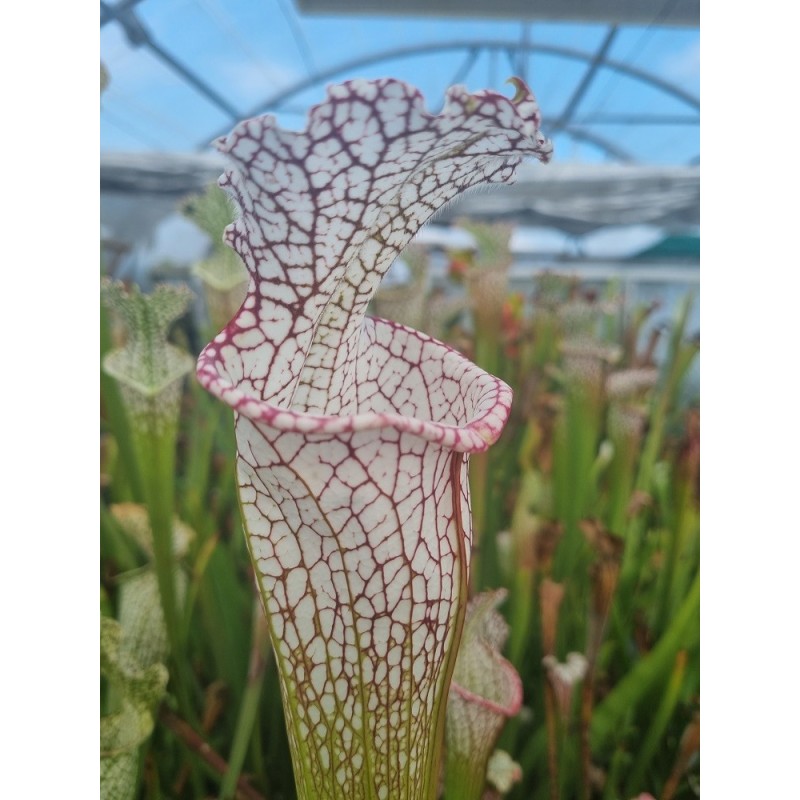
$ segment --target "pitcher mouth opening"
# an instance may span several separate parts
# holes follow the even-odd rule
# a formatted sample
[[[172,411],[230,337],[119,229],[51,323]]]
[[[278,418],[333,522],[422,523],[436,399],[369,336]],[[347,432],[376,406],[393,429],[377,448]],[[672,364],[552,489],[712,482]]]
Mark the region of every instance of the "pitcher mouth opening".
[[[203,350],[198,360],[197,375],[202,386],[240,414],[254,421],[281,431],[313,435],[341,434],[389,428],[402,433],[409,433],[453,451],[467,453],[484,451],[499,438],[510,412],[512,397],[511,389],[501,380],[487,373],[453,348],[416,330],[388,320],[370,316],[369,320],[377,329],[389,327],[395,335],[412,336],[436,352],[444,363],[459,370],[458,381],[463,410],[463,422],[432,419],[411,415],[389,407],[342,414],[321,414],[277,406],[262,398],[255,389],[233,381],[226,375],[223,351],[228,345],[226,341],[227,329]],[[430,407],[449,412],[450,408],[442,401],[430,403]],[[420,385],[417,391],[427,392],[426,386]]]

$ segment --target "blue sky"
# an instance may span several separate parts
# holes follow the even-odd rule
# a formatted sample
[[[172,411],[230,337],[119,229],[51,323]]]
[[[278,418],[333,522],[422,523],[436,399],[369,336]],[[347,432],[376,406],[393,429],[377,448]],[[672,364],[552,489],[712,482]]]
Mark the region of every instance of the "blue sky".
[[[416,45],[483,40],[521,41],[522,24],[508,21],[385,17],[340,17],[301,15],[290,0],[143,0],[135,11],[154,39],[245,115],[275,93],[319,72],[358,57]],[[116,21],[101,28],[101,56],[112,78],[101,104],[101,146],[103,150],[193,151],[234,122],[145,49],[132,49]],[[601,68],[574,114],[581,127],[613,143],[639,162],[659,164],[690,163],[699,154],[699,130],[697,124],[676,124],[677,120],[693,118],[697,111],[672,96],[606,68]],[[698,29],[622,27],[610,47],[609,57],[653,74],[699,97],[699,33]],[[431,109],[438,108],[444,92],[466,58],[465,49],[387,61],[337,75],[332,82],[354,77],[396,76],[420,87]],[[535,51],[526,61],[527,77],[540,102],[546,120],[557,118],[586,71],[586,63]],[[607,33],[606,25],[533,22],[529,35],[533,43],[593,53]],[[511,93],[503,81],[518,70],[503,53],[482,53],[461,82],[473,90],[488,87]],[[590,162],[609,159],[604,150],[563,134],[554,136],[557,160]],[[304,110],[324,97],[323,83],[292,96],[286,113],[276,114],[285,127],[302,128]],[[670,124],[648,125],[609,124],[621,115],[656,114],[670,116]]]

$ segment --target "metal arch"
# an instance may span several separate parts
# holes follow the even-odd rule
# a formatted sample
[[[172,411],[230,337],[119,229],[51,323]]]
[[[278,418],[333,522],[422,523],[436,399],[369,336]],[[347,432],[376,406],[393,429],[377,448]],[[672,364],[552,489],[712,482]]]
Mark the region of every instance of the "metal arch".
[[[429,43],[387,50],[380,53],[358,57],[318,72],[314,75],[297,81],[291,86],[278,92],[244,114],[244,119],[273,110],[281,103],[293,95],[343,73],[384,61],[424,55],[429,53],[458,50],[486,51],[503,51],[509,54],[520,51],[535,52],[558,56],[591,64],[597,60],[597,53],[555,45],[496,40],[462,40],[453,42]],[[693,108],[699,110],[699,99],[680,87],[649,72],[613,59],[602,57],[598,64],[650,85],[659,90],[674,97]],[[202,149],[219,136],[229,133],[227,128],[219,131],[198,146]]]

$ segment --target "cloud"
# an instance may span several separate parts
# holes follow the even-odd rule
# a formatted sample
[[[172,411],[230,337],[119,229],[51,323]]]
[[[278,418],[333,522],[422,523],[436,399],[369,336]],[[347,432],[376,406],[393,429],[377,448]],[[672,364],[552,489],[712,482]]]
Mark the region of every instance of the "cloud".
[[[666,79],[680,82],[699,77],[700,67],[700,43],[698,38],[681,49],[671,53],[663,60],[660,71]]]
[[[305,74],[290,66],[261,58],[257,59],[227,55],[209,57],[200,69],[195,65],[189,65],[210,85],[225,96],[230,95],[235,104],[252,105],[300,79]],[[103,28],[101,34],[101,58],[108,68],[111,79],[109,90],[113,89],[112,95],[122,91],[134,96],[138,94],[143,95],[171,85],[184,85],[189,89],[189,84],[147,50],[131,47],[118,25],[108,25]]]
[[[109,90],[115,93],[122,88],[128,92],[148,90],[171,77],[172,73],[158,59],[145,49],[139,49],[131,46],[118,24],[110,24],[101,29],[101,59],[107,67],[110,77]]]
[[[275,62],[246,60],[225,60],[214,65],[218,76],[217,84],[223,84],[242,101],[248,104],[254,104],[264,100],[276,92],[291,85],[303,77],[303,73],[287,65]]]

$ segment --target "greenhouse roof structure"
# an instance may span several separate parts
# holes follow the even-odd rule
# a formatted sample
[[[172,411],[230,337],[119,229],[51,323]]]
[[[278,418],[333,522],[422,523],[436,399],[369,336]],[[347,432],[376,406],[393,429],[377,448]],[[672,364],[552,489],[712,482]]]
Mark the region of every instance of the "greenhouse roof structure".
[[[204,152],[240,119],[272,112],[285,127],[300,128],[309,107],[323,99],[326,85],[355,77],[373,78],[392,75],[419,87],[432,111],[440,109],[446,87],[456,84],[509,91],[504,81],[513,74],[526,78],[537,95],[544,113],[543,131],[554,140],[557,161],[685,165],[699,162],[699,0],[538,0],[532,3],[521,0],[395,0],[390,4],[369,0],[172,0],[101,0],[101,56],[109,78],[101,109],[101,144],[104,151]]]
[[[700,199],[699,168],[695,166],[673,167],[621,164],[555,164],[543,171],[528,163],[520,166],[514,184],[487,188],[478,194],[465,194],[437,215],[437,223],[450,223],[462,217],[482,218],[488,221],[514,221],[521,224],[553,227],[571,235],[582,235],[606,226],[646,224],[672,229],[681,229],[698,224]],[[101,157],[101,189],[107,193],[161,197],[169,205],[189,194],[200,191],[220,175],[225,165],[222,157],[212,153],[176,155],[138,153],[112,154]]]
[[[699,0],[676,0],[666,3],[661,0],[594,0],[590,4],[583,0],[496,0],[490,4],[483,0],[394,0],[390,5],[381,0],[297,0],[298,7],[305,11],[323,13],[355,13],[436,15],[459,17],[505,17],[518,20],[537,19],[613,22],[629,24],[639,23],[647,25],[657,21],[661,24],[697,26],[699,19]]]
[[[699,217],[699,0],[407,0],[101,0],[101,57],[108,80],[101,99],[101,219],[105,244],[125,254],[121,274],[144,276],[163,263],[188,264],[209,245],[177,210],[181,199],[219,178],[225,163],[211,144],[240,120],[269,112],[285,129],[303,129],[309,109],[324,99],[327,85],[357,78],[397,77],[420,89],[432,113],[440,112],[448,86],[462,84],[472,91],[488,88],[511,95],[509,76],[523,77],[535,92],[543,112],[542,130],[554,143],[554,160],[547,166],[522,164],[513,186],[491,187],[458,199],[440,212],[425,234],[428,247],[446,247],[464,216],[514,224],[518,257],[548,259],[573,265],[610,259],[618,264],[638,254],[697,272]]]

